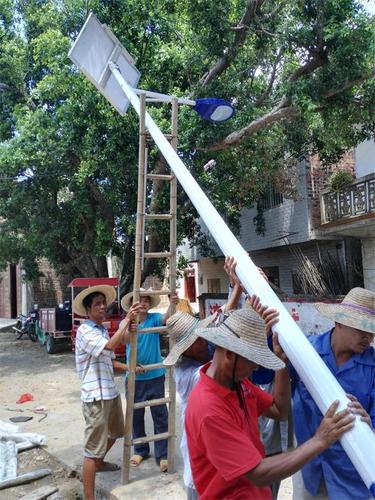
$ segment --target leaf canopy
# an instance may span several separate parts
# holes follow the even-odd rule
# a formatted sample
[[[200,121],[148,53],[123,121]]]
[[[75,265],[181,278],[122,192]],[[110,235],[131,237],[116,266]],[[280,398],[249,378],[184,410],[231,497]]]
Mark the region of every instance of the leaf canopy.
[[[122,259],[124,277],[132,275],[137,185],[138,119],[131,109],[123,119],[72,64],[66,56],[90,9],[109,26],[133,56],[142,75],[141,87],[174,95],[195,97],[216,96],[230,99],[236,108],[236,116],[226,123],[213,125],[203,121],[188,108],[181,107],[179,115],[179,149],[187,166],[231,225],[237,228],[241,209],[252,205],[271,181],[287,193],[291,190],[288,169],[307,154],[318,153],[324,165],[337,161],[344,152],[374,135],[374,21],[356,0],[177,0],[110,0],[0,0],[0,215],[2,222],[0,237],[0,266],[22,259],[29,277],[37,273],[36,260],[45,256],[59,270],[78,275],[95,276],[106,273],[105,256],[111,251]],[[195,214],[184,194],[179,192],[178,238],[188,237],[193,244],[202,240]],[[148,230],[150,250],[166,248],[168,231],[154,223]],[[168,206],[168,196],[164,188],[155,184],[148,187],[148,199],[159,211]],[[171,113],[166,105],[150,110],[158,123],[167,133]],[[156,150],[149,150],[150,168],[160,172],[165,168]],[[210,159],[216,159],[216,167],[205,171],[202,166]]]

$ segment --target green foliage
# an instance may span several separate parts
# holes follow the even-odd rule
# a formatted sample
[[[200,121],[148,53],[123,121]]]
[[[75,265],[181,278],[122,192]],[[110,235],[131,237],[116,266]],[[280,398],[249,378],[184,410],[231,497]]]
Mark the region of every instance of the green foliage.
[[[271,181],[281,185],[287,159],[296,162],[308,152],[318,152],[326,165],[335,161],[349,148],[375,134],[373,107],[375,95],[374,80],[365,78],[372,70],[374,47],[374,27],[356,0],[296,0],[265,2],[244,26],[238,26],[248,4],[247,0],[147,0],[0,0],[0,217],[2,221],[0,236],[0,266],[22,259],[30,276],[36,272],[35,260],[45,256],[60,270],[79,275],[98,275],[105,272],[105,256],[110,250],[123,259],[123,276],[132,275],[137,184],[138,118],[131,109],[123,119],[77,70],[67,56],[70,45],[77,35],[90,9],[111,28],[135,59],[142,74],[141,87],[177,95],[225,97],[236,103],[236,116],[228,122],[214,125],[204,122],[186,106],[179,112],[179,148],[186,164],[233,229],[238,231],[241,210],[252,205]],[[205,148],[256,120],[261,120],[283,100],[296,111],[292,120],[280,121],[261,127],[233,147],[210,152]],[[178,238],[188,237],[191,243],[201,245],[209,253],[210,243],[200,230],[195,213],[183,192],[179,192]],[[159,250],[167,248],[168,232],[166,226],[151,224],[147,229],[152,246]],[[146,194],[161,211],[168,209],[168,192],[150,185]],[[171,112],[166,105],[150,109],[153,116],[167,133]],[[203,78],[223,56],[226,68],[207,82]],[[160,168],[159,154],[154,150],[149,151],[150,168]],[[202,166],[210,159],[216,159],[216,166],[205,172]],[[317,67],[296,73],[313,61]],[[259,213],[258,229],[262,231],[262,217]]]
[[[329,185],[331,190],[335,192],[343,191],[347,189],[351,185],[353,181],[353,177],[351,173],[349,171],[343,170],[339,170],[335,172],[330,175],[329,180]]]

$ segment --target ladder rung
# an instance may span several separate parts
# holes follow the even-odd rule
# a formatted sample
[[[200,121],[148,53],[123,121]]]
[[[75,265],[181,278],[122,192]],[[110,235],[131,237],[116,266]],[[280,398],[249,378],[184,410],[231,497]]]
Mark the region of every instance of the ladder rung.
[[[148,371],[161,368],[168,368],[164,366],[163,363],[154,363],[152,364],[142,365],[142,368],[146,371]]]
[[[172,400],[168,397],[166,397],[164,398],[156,399],[152,400],[139,402],[135,403],[134,404],[133,408],[136,409],[149,407],[153,406],[157,406],[163,404],[168,403]]]
[[[144,370],[147,371],[148,371],[161,368],[170,369],[174,367],[172,365],[164,366],[164,364],[162,363],[155,363],[153,364],[141,365]]]
[[[150,327],[143,329],[139,329],[137,330],[138,334],[157,333],[164,333],[168,330],[166,326],[162,326],[158,327]]]
[[[144,254],[144,258],[169,258],[173,255],[172,254],[171,252],[147,252],[145,253]]]
[[[157,174],[149,173],[151,174],[147,174],[147,179],[154,180],[160,180],[171,181],[174,177],[175,176],[164,174]]]
[[[173,214],[145,214],[145,219],[148,220],[171,220],[173,216],[171,215]]]
[[[150,133],[145,133],[146,140],[149,141],[153,141],[154,143],[154,140]],[[171,134],[163,134],[166,139],[168,140],[172,140],[175,136]]]
[[[171,294],[171,290],[167,289],[163,289],[161,290],[138,290],[139,295],[142,296],[165,295],[169,295]]]
[[[166,433],[162,433],[150,436],[147,436],[139,438],[133,439],[132,442],[133,445],[139,444],[143,444],[149,442],[162,440],[166,439],[170,437],[176,437],[168,432],[164,432]]]

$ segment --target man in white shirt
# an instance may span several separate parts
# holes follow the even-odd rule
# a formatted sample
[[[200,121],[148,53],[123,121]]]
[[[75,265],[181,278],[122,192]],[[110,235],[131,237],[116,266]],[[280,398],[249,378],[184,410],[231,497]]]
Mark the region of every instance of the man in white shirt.
[[[78,294],[73,303],[73,309],[75,313],[89,318],[78,328],[75,349],[76,367],[81,383],[81,399],[83,403],[83,413],[86,425],[85,429],[83,474],[84,500],[95,500],[95,472],[117,470],[119,466],[104,461],[105,455],[113,445],[116,439],[123,436],[124,428],[124,420],[120,395],[114,379],[114,369],[126,371],[128,366],[115,360],[114,350],[122,342],[131,322],[135,320],[140,304],[135,304],[131,307],[125,320],[115,334],[110,338],[107,330],[103,323],[106,316],[107,305],[111,304],[117,296],[114,287],[106,285],[100,285],[87,288]]]

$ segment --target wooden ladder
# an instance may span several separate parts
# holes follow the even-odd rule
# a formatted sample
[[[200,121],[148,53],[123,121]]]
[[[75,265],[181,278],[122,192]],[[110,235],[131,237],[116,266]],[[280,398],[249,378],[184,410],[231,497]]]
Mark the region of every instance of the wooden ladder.
[[[149,136],[146,131],[145,123],[146,103],[146,94],[140,94],[139,150],[137,209],[135,251],[135,265],[133,295],[133,302],[137,302],[142,295],[173,295],[176,291],[176,223],[177,201],[177,180],[173,173],[167,175],[147,173],[147,140]],[[169,390],[168,397],[141,402],[134,403],[137,349],[137,333],[131,333],[130,338],[131,351],[127,384],[126,401],[126,414],[124,436],[123,463],[122,472],[122,484],[129,483],[131,449],[132,445],[161,440],[168,439],[168,472],[175,472],[175,441],[176,389],[173,374],[173,367],[169,368]],[[133,410],[159,405],[164,403],[168,404],[168,432],[135,439],[132,438],[133,416]],[[145,258],[169,258],[169,288],[150,292],[141,291],[141,278],[143,263]],[[146,214],[146,186],[147,180],[158,180],[170,182],[170,212],[166,214]],[[144,252],[145,230],[145,223],[150,220],[165,220],[170,222],[170,243],[169,252]],[[171,134],[166,135],[174,149],[177,150],[178,106],[178,101],[176,97],[172,102]],[[142,329],[142,334],[157,332],[165,334],[167,330],[165,326]],[[143,366],[146,371],[162,367],[162,363]],[[172,342],[169,338],[169,348],[172,349]]]

